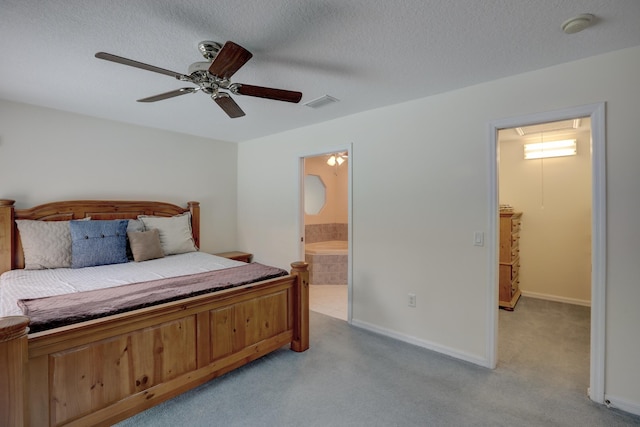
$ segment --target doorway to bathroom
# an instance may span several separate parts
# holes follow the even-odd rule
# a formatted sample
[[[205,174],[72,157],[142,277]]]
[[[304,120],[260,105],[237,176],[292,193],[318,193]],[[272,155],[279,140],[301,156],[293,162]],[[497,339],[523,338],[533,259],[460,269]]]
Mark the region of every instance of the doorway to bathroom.
[[[310,310],[350,322],[351,244],[351,205],[350,201],[351,183],[351,166],[350,151],[348,147],[343,148],[317,154],[311,154],[301,158],[302,205],[300,210],[301,226],[301,255],[309,265],[310,275]]]

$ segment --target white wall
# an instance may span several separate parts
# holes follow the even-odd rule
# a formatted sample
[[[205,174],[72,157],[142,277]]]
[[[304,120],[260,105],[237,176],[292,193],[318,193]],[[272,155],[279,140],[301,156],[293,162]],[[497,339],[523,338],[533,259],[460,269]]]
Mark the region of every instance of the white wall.
[[[72,199],[138,199],[164,201],[184,206],[192,199],[201,203],[201,246],[203,251],[214,252],[236,249],[236,168],[237,144],[217,141],[104,120],[23,104],[0,100],[0,198],[15,199],[17,208],[25,208],[52,201]]]
[[[520,287],[524,295],[590,306],[591,294],[591,159],[589,131],[549,134],[516,139],[505,136],[514,129],[500,131],[500,166],[499,171],[500,203],[506,203],[523,213],[519,244],[520,254]],[[573,156],[530,160],[524,160],[524,143],[569,139],[577,139],[577,155]]]
[[[353,177],[353,322],[482,364],[487,360],[486,336],[488,255],[485,248],[472,246],[474,230],[488,230],[489,194],[489,172],[494,160],[489,158],[488,124],[496,120],[598,102],[607,101],[607,264],[606,395],[628,403],[640,413],[640,336],[635,332],[639,324],[640,230],[636,223],[640,206],[640,146],[637,142],[637,125],[640,102],[640,46],[532,72],[357,115],[240,144],[238,154],[238,235],[241,248],[256,253],[256,260],[285,267],[298,256],[299,156],[353,142],[351,157]],[[407,308],[407,292],[417,294],[417,308]]]

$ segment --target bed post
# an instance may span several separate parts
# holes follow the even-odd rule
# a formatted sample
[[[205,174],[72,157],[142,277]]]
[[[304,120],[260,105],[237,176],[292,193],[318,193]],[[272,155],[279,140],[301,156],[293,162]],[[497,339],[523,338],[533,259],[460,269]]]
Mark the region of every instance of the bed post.
[[[28,341],[27,337],[29,318],[24,316],[11,316],[0,319],[0,425],[11,427],[21,427],[28,425],[27,406],[27,397]]]
[[[14,246],[15,242],[14,207],[15,200],[0,199],[0,274],[6,271],[13,269],[15,264],[15,254]]]
[[[308,263],[302,261],[298,261],[291,264],[292,269],[291,274],[297,276],[297,284],[295,289],[294,302],[294,332],[293,340],[291,344],[291,349],[297,352],[306,351],[309,347],[309,278]]]
[[[200,209],[199,202],[195,201],[188,201],[188,207],[190,211],[191,215],[192,227],[192,232],[194,239],[196,247],[200,249]]]

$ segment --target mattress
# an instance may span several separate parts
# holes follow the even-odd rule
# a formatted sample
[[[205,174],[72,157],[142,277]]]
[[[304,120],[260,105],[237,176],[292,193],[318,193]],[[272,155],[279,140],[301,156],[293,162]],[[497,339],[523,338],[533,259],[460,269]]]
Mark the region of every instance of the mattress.
[[[140,262],[133,262],[75,269],[65,268],[42,270],[25,270],[21,269],[8,271],[0,275],[0,317],[23,314],[17,303],[18,300],[52,296],[106,288],[135,283],[199,273],[243,265],[244,263],[201,252],[191,252],[182,254],[167,256],[163,258]]]

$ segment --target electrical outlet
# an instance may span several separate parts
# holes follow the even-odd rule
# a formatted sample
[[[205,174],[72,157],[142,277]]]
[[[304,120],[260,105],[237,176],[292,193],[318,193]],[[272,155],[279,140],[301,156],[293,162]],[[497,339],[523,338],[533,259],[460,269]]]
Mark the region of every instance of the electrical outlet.
[[[408,296],[408,306],[411,307],[416,307],[416,295],[412,293],[409,293]]]

